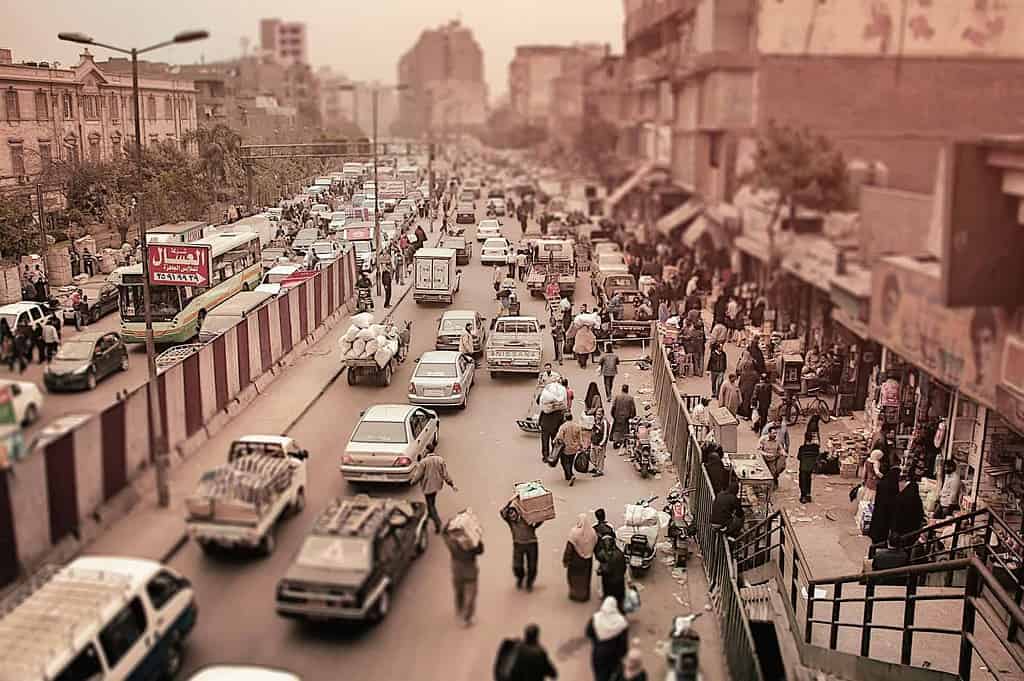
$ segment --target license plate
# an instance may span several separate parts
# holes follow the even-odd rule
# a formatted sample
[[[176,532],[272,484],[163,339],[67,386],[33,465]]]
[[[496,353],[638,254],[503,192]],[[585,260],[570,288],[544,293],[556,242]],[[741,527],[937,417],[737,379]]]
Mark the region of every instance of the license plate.
[[[531,364],[530,360],[516,360],[515,359],[514,364],[518,366],[528,366]]]
[[[630,561],[630,565],[636,567],[642,566],[642,559],[638,557],[632,557]]]
[[[434,397],[441,397],[445,396],[446,392],[442,389],[428,389],[424,391],[425,396]]]

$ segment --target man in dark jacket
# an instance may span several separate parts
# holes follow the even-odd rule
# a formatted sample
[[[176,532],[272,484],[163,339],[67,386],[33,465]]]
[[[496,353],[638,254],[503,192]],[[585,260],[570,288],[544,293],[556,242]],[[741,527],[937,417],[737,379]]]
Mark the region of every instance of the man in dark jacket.
[[[615,537],[614,529],[606,520],[606,514],[605,509],[601,508],[595,510],[594,514],[597,522],[593,527],[597,535],[599,540],[606,536]]]
[[[495,672],[495,681],[541,681],[558,678],[558,672],[552,664],[545,650],[539,643],[539,628],[534,624],[530,624],[525,628],[523,640],[509,648],[508,657],[504,657],[500,653]],[[508,659],[508,669],[501,663]]]
[[[513,546],[513,572],[516,579],[517,590],[524,588],[530,593],[533,589],[533,585],[537,575],[538,563],[538,542],[536,531],[543,523],[530,524],[522,515],[513,499],[502,509],[500,514],[503,520],[509,525],[512,536]]]
[[[727,367],[727,356],[720,343],[716,342],[712,342],[709,352],[707,364],[707,369],[710,374],[711,395],[712,399],[717,398]]]
[[[710,520],[711,524],[725,531],[727,535],[734,537],[738,536],[742,530],[744,513],[739,498],[739,484],[735,479],[730,481],[728,488],[716,496],[712,505]]]
[[[451,519],[445,525],[443,537],[451,555],[451,562],[456,612],[468,628],[473,622],[478,585],[478,569],[476,558],[484,552],[484,546],[482,541],[478,543],[476,547],[466,550],[453,535],[451,528]]]
[[[811,486],[812,476],[817,462],[820,455],[820,447],[818,443],[813,440],[809,432],[805,437],[805,441],[798,451],[799,471],[800,503],[810,503],[812,499],[811,494]]]
[[[772,386],[768,381],[768,374],[762,374],[759,381],[755,387],[752,404],[757,410],[758,418],[753,425],[754,432],[760,434],[769,420],[769,415],[773,394]]]

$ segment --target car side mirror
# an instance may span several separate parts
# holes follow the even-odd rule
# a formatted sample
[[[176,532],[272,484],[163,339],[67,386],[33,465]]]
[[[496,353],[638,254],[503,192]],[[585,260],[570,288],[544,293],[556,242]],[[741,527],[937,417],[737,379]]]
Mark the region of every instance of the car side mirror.
[[[539,328],[542,330],[546,329],[546,324],[541,324]]]

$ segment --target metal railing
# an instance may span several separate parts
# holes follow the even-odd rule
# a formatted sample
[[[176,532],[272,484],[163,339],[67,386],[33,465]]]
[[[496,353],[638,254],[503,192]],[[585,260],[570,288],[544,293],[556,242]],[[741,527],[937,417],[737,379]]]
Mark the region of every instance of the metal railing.
[[[711,528],[710,518],[714,492],[701,462],[701,448],[690,422],[689,407],[695,404],[694,396],[684,396],[678,390],[663,347],[655,332],[652,350],[652,372],[657,411],[666,446],[671,453],[678,480],[684,489],[692,489],[691,508],[697,529],[696,540],[701,550],[712,601],[718,613],[724,651],[731,678],[740,681],[760,681],[764,678],[746,611],[740,597],[735,564],[726,536]]]

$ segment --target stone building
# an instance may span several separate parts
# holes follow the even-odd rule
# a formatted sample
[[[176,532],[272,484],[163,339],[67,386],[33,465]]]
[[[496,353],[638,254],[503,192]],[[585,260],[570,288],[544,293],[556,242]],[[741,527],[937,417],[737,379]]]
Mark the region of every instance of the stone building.
[[[0,130],[4,148],[0,150],[0,188],[28,184],[52,161],[105,161],[130,151],[135,136],[131,77],[104,70],[86,49],[77,65],[66,69],[54,64],[28,62],[14,64],[9,51],[0,51]],[[144,145],[166,142],[182,144],[187,134],[196,128],[196,90],[193,81],[171,75],[157,76],[142,75],[139,80],[141,95],[141,134]]]
[[[521,120],[532,125],[549,128],[554,132],[562,132],[570,138],[578,129],[583,107],[583,83],[586,72],[609,54],[610,46],[599,44],[574,44],[569,46],[549,45],[534,45],[518,46],[513,59],[509,66],[509,88],[511,109]]]

